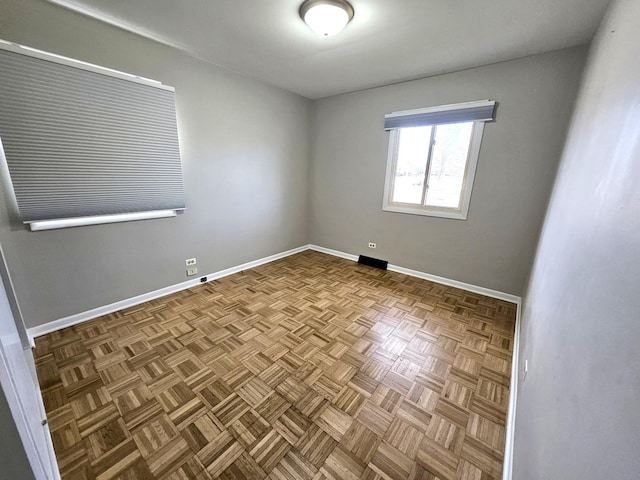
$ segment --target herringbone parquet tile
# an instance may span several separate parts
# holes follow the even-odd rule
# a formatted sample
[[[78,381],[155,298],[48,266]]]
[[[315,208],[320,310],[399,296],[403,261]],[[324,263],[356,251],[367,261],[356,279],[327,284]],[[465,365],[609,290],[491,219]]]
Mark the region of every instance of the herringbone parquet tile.
[[[516,306],[512,304],[399,274],[381,271],[315,252],[309,251],[35,339],[37,370],[60,468],[64,480],[81,479],[367,479],[496,480],[501,477]]]

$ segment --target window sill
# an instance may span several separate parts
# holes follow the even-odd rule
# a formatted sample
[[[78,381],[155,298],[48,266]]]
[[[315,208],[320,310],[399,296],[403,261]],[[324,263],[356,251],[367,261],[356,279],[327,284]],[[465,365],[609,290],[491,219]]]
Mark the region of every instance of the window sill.
[[[467,220],[467,212],[459,210],[443,210],[429,209],[418,207],[414,207],[391,205],[383,205],[383,211],[417,215],[460,220]]]

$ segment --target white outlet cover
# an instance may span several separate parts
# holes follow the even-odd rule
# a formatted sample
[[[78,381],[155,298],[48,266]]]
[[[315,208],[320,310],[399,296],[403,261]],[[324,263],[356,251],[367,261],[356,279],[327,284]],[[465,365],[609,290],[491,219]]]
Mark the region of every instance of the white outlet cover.
[[[186,266],[196,265],[196,258],[194,257],[195,258],[186,259],[185,264],[186,262]]]

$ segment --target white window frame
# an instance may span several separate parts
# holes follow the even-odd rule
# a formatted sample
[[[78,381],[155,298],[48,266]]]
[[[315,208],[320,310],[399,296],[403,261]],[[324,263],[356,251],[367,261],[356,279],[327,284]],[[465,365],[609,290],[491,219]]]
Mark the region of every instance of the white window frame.
[[[426,206],[419,204],[396,202],[392,201],[401,128],[410,128],[410,126],[389,129],[389,141],[383,203],[382,210],[392,212],[462,220],[467,219],[484,130],[484,125],[487,120],[473,121],[472,130],[459,205],[457,208]],[[396,112],[387,116],[387,118],[416,115],[437,112],[449,112],[486,104],[491,104],[495,102],[482,101],[458,104]],[[428,180],[433,145],[429,146],[427,165],[424,182]],[[457,122],[433,122],[432,127],[454,123],[467,123],[464,119]]]

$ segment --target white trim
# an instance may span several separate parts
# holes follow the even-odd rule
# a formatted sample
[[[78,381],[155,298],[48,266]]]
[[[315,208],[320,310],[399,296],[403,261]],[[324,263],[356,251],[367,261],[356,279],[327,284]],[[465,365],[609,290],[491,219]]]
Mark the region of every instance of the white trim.
[[[358,261],[358,256],[335,250],[315,245],[311,244],[308,249],[315,251],[328,254],[334,256],[349,260],[356,262]]]
[[[382,210],[384,211],[396,213],[400,213],[443,218],[458,220],[466,220],[466,214],[457,209],[452,209],[451,211],[432,209],[429,207],[423,207],[419,205],[415,207],[406,207],[389,204],[384,204]]]
[[[4,287],[4,291],[7,298],[16,328],[23,348],[26,349],[31,347],[35,347],[30,340],[24,322],[24,318],[20,307],[16,297],[12,279],[11,279],[2,246],[0,244],[0,279],[1,277],[0,287]],[[1,140],[0,142],[0,150],[1,148]]]
[[[308,244],[303,246],[222,270],[210,274],[202,275],[197,278],[176,284],[100,307],[72,315],[34,327],[27,329],[27,333],[32,341],[36,337],[79,324],[110,313],[127,308],[180,291],[199,285],[201,277],[207,277],[208,282],[289,256],[309,249]]]
[[[206,276],[207,282],[211,281],[308,250],[312,250],[349,260],[357,262],[359,256],[311,244],[286,251],[209,274],[202,275],[197,278],[165,287],[160,289],[72,315],[34,327],[28,328],[27,333],[31,342],[36,337],[50,333],[65,328],[105,315],[183,290],[193,287],[200,284],[200,278]],[[522,300],[517,296],[467,283],[410,269],[404,267],[388,264],[388,270],[446,285],[517,304]]]
[[[517,392],[519,384],[519,357],[522,305],[522,300],[518,300],[517,304],[513,351],[508,412],[505,430],[506,430],[502,480],[511,480],[512,478],[515,432],[517,397]]]
[[[485,122],[475,122],[472,129],[472,136],[468,154],[468,159],[464,176],[462,190],[462,197],[460,201],[460,213],[463,219],[467,219],[477,167],[480,154],[481,146],[484,133]]]
[[[388,265],[388,270],[458,288],[517,304],[511,374],[508,413],[506,425],[506,433],[502,480],[511,480],[512,474],[514,439],[516,414],[518,380],[519,376],[519,347],[520,343],[522,299],[518,296],[459,281],[393,265]],[[359,258],[355,255],[311,244],[308,249],[354,261]]]
[[[522,299],[518,296],[459,281],[422,272],[394,265],[388,265],[388,270],[423,279],[517,304],[510,386],[509,406],[506,427],[506,434],[502,480],[511,480],[512,474],[513,452],[519,370],[519,350],[520,340]],[[78,324],[109,313],[129,307],[195,286],[201,283],[198,279],[194,279],[118,302],[57,320],[46,324],[28,329],[27,332],[32,342],[35,337]],[[211,281],[301,252],[311,250],[327,254],[356,262],[359,256],[313,244],[309,244],[207,275],[207,281]]]
[[[387,163],[385,177],[383,202],[382,209],[386,211],[391,203],[393,188],[395,185],[395,176],[394,174],[396,170],[397,157],[396,153],[398,149],[399,137],[400,137],[398,129],[394,129],[389,132],[388,141]],[[410,212],[405,212],[397,210],[400,213],[412,213]],[[393,176],[394,180],[390,181]]]
[[[43,51],[33,48],[4,40],[0,40],[0,49],[27,56],[84,70],[141,84],[157,88],[174,92],[174,87],[165,85],[158,81],[116,70],[63,56]]]
[[[391,271],[431,281],[437,283],[466,290],[475,293],[506,301],[517,304],[521,301],[521,297],[514,295],[459,281],[399,266],[390,264],[386,267]],[[358,261],[358,256],[340,251],[327,248],[312,244],[307,247],[312,250],[350,260],[354,261]]]
[[[466,109],[471,108],[491,106],[495,106],[495,101],[490,100],[473,101],[460,103],[414,109],[393,112],[389,114],[385,114],[385,118],[392,118],[431,113],[436,113]]]
[[[475,293],[517,304],[520,300],[520,297],[510,294],[487,288],[463,282],[418,271],[399,266],[388,264],[388,270],[423,279]]]
[[[48,480],[46,469],[36,447],[36,444],[31,432],[28,427],[28,420],[17,393],[18,390],[12,377],[4,353],[0,347],[0,383],[10,409],[30,466],[36,480]],[[58,472],[54,469],[52,470],[55,476]],[[47,429],[47,434],[50,435]]]
[[[474,121],[472,127],[465,169],[461,189],[459,206],[455,208],[449,208],[418,204],[411,204],[392,201],[392,194],[395,187],[398,151],[399,147],[400,129],[392,129],[390,133],[382,210],[390,212],[419,215],[460,220],[467,220],[473,187],[484,131],[485,121]],[[429,173],[427,170],[424,181],[426,182]],[[431,158],[432,152],[430,147],[429,152],[429,159]],[[427,194],[423,191],[424,201]],[[427,160],[427,169],[431,168]],[[469,102],[473,104],[482,102]]]
[[[48,425],[38,425],[39,421],[46,419],[45,409],[37,379],[37,375],[31,349],[28,343],[28,336],[22,320],[22,315],[16,299],[3,252],[0,245],[0,273],[2,277],[0,284],[0,315],[2,316],[0,332],[0,388],[4,393],[35,480],[60,480],[58,466]],[[44,436],[39,442],[39,434]]]

